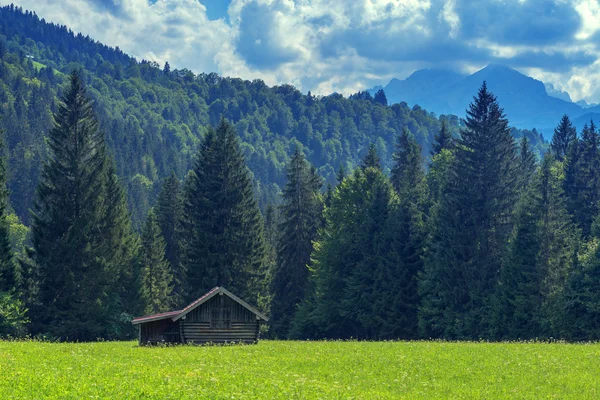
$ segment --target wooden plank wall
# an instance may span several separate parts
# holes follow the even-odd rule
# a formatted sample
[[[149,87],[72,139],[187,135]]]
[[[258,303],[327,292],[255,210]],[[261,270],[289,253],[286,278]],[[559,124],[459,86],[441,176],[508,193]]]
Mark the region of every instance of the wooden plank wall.
[[[225,295],[221,296],[217,295],[188,314],[182,324],[183,337],[186,343],[205,343],[210,342],[215,343],[236,342],[253,343],[258,340],[259,326],[259,322],[254,314],[236,302]],[[229,328],[211,328],[211,314],[213,309],[226,307],[230,310],[231,324]]]

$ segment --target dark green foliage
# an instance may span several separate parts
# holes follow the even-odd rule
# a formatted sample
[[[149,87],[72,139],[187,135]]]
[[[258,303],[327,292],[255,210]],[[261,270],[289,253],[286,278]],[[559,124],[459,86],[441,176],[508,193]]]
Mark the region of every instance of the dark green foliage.
[[[157,216],[153,210],[149,214],[141,236],[141,294],[144,305],[144,312],[146,315],[169,311],[173,308],[173,299],[172,295],[173,287],[173,275],[170,263],[165,258],[165,253],[166,245],[162,235]]]
[[[517,183],[517,190],[521,193],[527,193],[527,188],[536,170],[536,157],[531,148],[528,140],[524,135],[519,142],[519,150],[516,162],[516,167],[515,172],[518,176]]]
[[[288,168],[288,182],[284,188],[283,195],[283,204],[280,210],[279,240],[277,247],[277,263],[273,276],[271,292],[273,296],[271,307],[271,317],[273,321],[270,332],[275,337],[287,337],[298,305],[304,298],[309,275],[309,267],[311,263],[311,255],[313,251],[313,243],[316,239],[318,230],[321,224],[321,216],[323,205],[320,193],[322,182],[315,169],[306,160],[301,150],[296,149],[292,156]]]
[[[542,337],[564,337],[566,331],[565,312],[565,289],[568,277],[574,267],[579,245],[580,232],[576,229],[567,211],[563,187],[563,172],[561,164],[553,161],[552,155],[548,154],[542,161],[538,174],[536,185],[540,195],[539,199],[540,217],[538,232],[539,236],[539,244],[538,269],[544,277],[541,290],[541,294],[543,298],[541,323],[542,323]]]
[[[420,302],[417,287],[417,279],[423,268],[423,252],[425,245],[426,232],[425,227],[425,210],[427,198],[427,188],[420,147],[408,129],[404,129],[398,140],[397,149],[393,156],[394,164],[392,171],[391,182],[399,197],[398,205],[395,214],[394,229],[392,245],[396,253],[397,261],[387,265],[389,270],[385,282],[386,287],[382,301],[381,307],[389,307],[389,313],[393,322],[383,321],[385,336],[408,339],[418,337],[417,309]]]
[[[135,248],[127,238],[128,230],[123,193],[108,158],[103,134],[99,129],[92,107],[78,74],[74,72],[70,78],[70,86],[66,91],[55,117],[55,126],[49,134],[50,157],[44,166],[36,198],[32,228],[34,252],[33,258],[37,266],[40,285],[38,302],[32,306],[33,330],[37,333],[47,333],[55,337],[72,340],[90,340],[117,337],[122,333],[121,325],[124,321],[120,319],[124,305],[122,281],[126,265],[132,261],[124,256]]]
[[[336,174],[336,180],[338,184],[341,183],[346,176],[346,172],[342,164],[340,166],[337,173]]]
[[[507,256],[501,268],[497,292],[496,307],[497,318],[494,322],[493,330],[499,330],[498,339],[521,340],[532,339],[540,337],[541,329],[542,284],[544,276],[538,258],[540,254],[540,242],[541,236],[539,231],[540,211],[540,189],[531,185],[522,197],[517,209],[515,220],[515,230],[511,238]]]
[[[232,125],[223,119],[216,130],[210,130],[204,139],[194,166],[194,174],[190,175],[189,190],[187,194],[184,218],[191,235],[187,247],[185,260],[188,278],[188,301],[199,297],[215,286],[223,286],[252,303],[256,303],[260,295],[265,293],[263,286],[264,280],[265,247],[263,235],[263,222],[255,197],[249,171],[245,164],[237,136]]]
[[[574,341],[587,341],[592,340],[596,341],[600,339],[600,252],[597,237],[589,243],[583,254],[583,258],[580,263],[575,264],[574,268],[569,277],[568,284],[565,295],[565,335],[567,339]]]
[[[599,135],[592,120],[590,126],[585,125],[583,129],[577,152],[576,161],[575,165],[568,165],[567,176],[565,183],[567,185],[566,192],[569,199],[568,208],[577,225],[581,230],[584,238],[589,237],[593,220],[598,213],[598,202],[600,199],[600,166]],[[574,162],[567,156],[567,164]],[[574,150],[571,151],[571,157],[576,158],[573,154]]]
[[[575,127],[572,124],[568,116],[564,114],[559,124],[554,130],[554,135],[551,144],[551,150],[554,156],[558,161],[562,161],[566,158],[572,143],[576,140],[577,136]]]
[[[515,146],[501,108],[484,83],[467,112],[466,126],[457,145],[452,170],[444,186],[439,205],[433,210],[431,240],[420,290],[424,298],[420,313],[422,334],[426,337],[463,338],[479,338],[489,335],[492,306],[492,299],[508,237],[512,229],[511,223],[514,204],[516,199],[515,182]]]
[[[435,135],[434,140],[432,147],[431,156],[434,156],[440,153],[443,149],[447,149],[451,150],[455,143],[454,139],[448,127],[446,120],[442,120],[441,124],[441,128],[439,132]]]
[[[311,278],[311,291],[297,313],[292,336],[313,337],[369,338],[375,339],[393,336],[384,336],[383,321],[400,328],[399,321],[392,321],[392,315],[388,315],[389,307],[376,307],[382,301],[391,300],[387,284],[392,276],[386,275],[394,268],[397,257],[392,245],[396,223],[393,216],[397,199],[389,182],[378,168],[357,169],[334,190],[330,208],[326,208],[326,223],[319,241],[315,244],[314,263],[314,274]]]
[[[381,160],[378,154],[375,144],[371,143],[367,153],[363,159],[361,163],[361,168],[363,169],[372,168],[381,169]],[[338,173],[338,178],[340,177]]]
[[[384,106],[386,106],[388,105],[388,101],[384,91],[383,89],[379,89],[375,94],[373,98],[373,101]]]
[[[0,294],[7,293],[13,293],[17,285],[18,278],[9,236],[9,225],[7,220],[8,210],[8,192],[6,187],[7,175],[4,153],[5,149],[4,144],[4,132],[0,131]]]
[[[158,197],[155,209],[158,224],[165,242],[165,257],[170,266],[174,276],[173,285],[173,295],[175,304],[181,305],[186,296],[185,292],[186,272],[183,264],[181,260],[181,249],[180,247],[182,231],[181,221],[183,216],[183,195],[181,189],[179,180],[173,172],[168,178],[164,180],[161,190]]]

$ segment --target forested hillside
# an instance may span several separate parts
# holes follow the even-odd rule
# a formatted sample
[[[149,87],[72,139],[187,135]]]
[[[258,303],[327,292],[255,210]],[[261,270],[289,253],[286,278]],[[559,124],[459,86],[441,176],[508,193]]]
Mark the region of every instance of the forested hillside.
[[[338,95],[319,97],[305,95],[288,85],[270,88],[259,80],[250,81],[222,77],[214,73],[197,75],[188,70],[176,70],[147,61],[138,62],[118,49],[109,48],[88,37],[73,33],[66,27],[48,23],[34,14],[12,6],[0,8],[0,45],[2,60],[0,75],[3,126],[7,132],[11,202],[19,218],[27,224],[41,160],[45,157],[44,137],[52,125],[51,112],[56,110],[56,101],[64,89],[67,75],[75,69],[83,71],[83,77],[116,160],[118,172],[126,184],[134,225],[139,230],[159,190],[161,180],[173,172],[181,179],[190,168],[194,153],[208,126],[215,126],[222,116],[233,122],[240,137],[245,158],[256,179],[256,188],[261,206],[279,201],[277,195],[284,181],[284,166],[298,143],[327,182],[333,183],[339,166],[351,171],[365,153],[370,143],[375,143],[385,166],[389,169],[395,138],[405,126],[414,134],[426,154],[440,123],[437,117],[418,107],[411,109],[403,103],[390,107],[369,99],[348,99]],[[448,124],[456,134],[458,126],[458,117],[447,117]]]

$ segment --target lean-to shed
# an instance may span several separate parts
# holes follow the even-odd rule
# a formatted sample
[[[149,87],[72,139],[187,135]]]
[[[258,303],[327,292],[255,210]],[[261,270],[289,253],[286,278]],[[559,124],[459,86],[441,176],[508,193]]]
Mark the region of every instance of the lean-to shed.
[[[266,316],[253,307],[222,287],[216,287],[181,310],[135,318],[132,323],[139,326],[138,344],[173,343],[192,343],[196,344],[211,343],[230,343],[234,342],[253,343],[258,342],[260,324],[269,321]]]

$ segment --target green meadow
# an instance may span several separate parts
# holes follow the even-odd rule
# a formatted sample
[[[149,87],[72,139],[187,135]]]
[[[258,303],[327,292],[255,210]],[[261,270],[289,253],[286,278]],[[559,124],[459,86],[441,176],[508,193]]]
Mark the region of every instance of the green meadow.
[[[600,344],[490,343],[408,342],[307,342],[261,341],[258,345],[212,346],[138,347],[135,342],[108,342],[75,344],[18,341],[0,343],[0,399],[320,399],[390,399],[479,398],[483,399],[516,398],[600,399]]]

